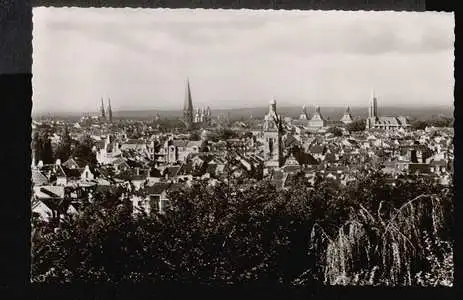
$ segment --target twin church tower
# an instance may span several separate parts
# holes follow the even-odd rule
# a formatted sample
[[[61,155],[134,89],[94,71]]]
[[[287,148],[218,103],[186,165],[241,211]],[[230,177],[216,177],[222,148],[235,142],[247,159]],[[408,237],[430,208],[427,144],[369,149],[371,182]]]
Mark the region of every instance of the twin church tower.
[[[109,97],[108,99],[108,104],[105,112],[103,98],[101,98],[101,102],[99,112],[99,116],[102,121],[106,121],[110,123],[112,123],[112,114],[111,101]]]

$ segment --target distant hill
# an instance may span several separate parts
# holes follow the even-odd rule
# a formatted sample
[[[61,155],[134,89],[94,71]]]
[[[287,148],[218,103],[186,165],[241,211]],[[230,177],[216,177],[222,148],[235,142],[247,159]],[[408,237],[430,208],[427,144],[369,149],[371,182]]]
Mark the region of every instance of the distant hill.
[[[395,116],[402,115],[416,118],[425,119],[441,116],[453,117],[453,109],[445,107],[385,107],[379,109],[379,114]],[[231,119],[243,118],[246,119],[251,116],[254,118],[263,118],[268,111],[268,107],[257,107],[253,108],[223,109],[212,109],[212,116],[225,115],[229,115]],[[154,117],[158,113],[163,118],[181,117],[184,111],[178,110],[161,111],[159,110],[145,110],[143,111],[122,111],[114,112],[113,116],[117,118],[150,119]],[[347,107],[321,107],[321,114],[325,117],[333,120],[341,118]],[[301,107],[277,107],[277,111],[281,114],[289,117],[296,118],[301,114]],[[351,112],[354,117],[366,118],[368,114],[368,107],[351,107]]]
[[[449,117],[453,117],[453,109],[449,107],[435,106],[437,107],[382,107],[378,109],[379,116],[387,116],[385,115],[395,116],[402,115],[422,119],[429,119],[441,116]],[[147,110],[135,110],[113,111],[113,119],[123,119],[146,120],[153,119],[157,113],[163,118],[171,118],[182,117],[183,111],[179,110],[158,110],[151,109]],[[254,118],[263,118],[268,111],[268,107],[256,107],[254,108],[220,109],[212,109],[212,115],[217,116],[221,114],[225,116],[229,115],[230,119],[238,119],[242,118],[247,119],[251,116]],[[341,118],[345,111],[346,107],[321,107],[321,113],[326,119],[337,120]],[[301,113],[301,107],[277,107],[277,112],[287,117],[297,118]],[[52,114],[46,113],[33,115],[34,118],[46,117],[54,114],[54,118],[77,119],[84,114],[76,113],[58,113]],[[359,117],[364,118],[368,116],[368,111],[367,107],[351,107],[351,113],[354,118]]]

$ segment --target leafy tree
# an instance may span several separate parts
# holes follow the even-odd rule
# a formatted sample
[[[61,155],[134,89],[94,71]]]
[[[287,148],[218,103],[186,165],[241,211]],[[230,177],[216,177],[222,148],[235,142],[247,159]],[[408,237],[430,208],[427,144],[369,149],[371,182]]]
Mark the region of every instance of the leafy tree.
[[[63,161],[67,160],[71,155],[72,147],[72,140],[70,136],[68,131],[67,126],[65,126],[62,138],[62,140],[55,152],[55,157]]]
[[[437,278],[440,274],[450,279],[451,252],[439,252],[438,244],[429,248],[431,252],[426,252],[426,237],[419,232],[429,228],[434,235],[428,242],[437,241],[448,242],[452,232],[445,232],[444,228],[453,228],[453,222],[447,217],[453,213],[451,188],[445,189],[424,179],[410,178],[394,187],[385,184],[385,177],[378,172],[359,174],[359,180],[345,187],[337,186],[335,182],[318,177],[313,188],[300,173],[286,190],[278,190],[268,181],[242,185],[220,184],[213,187],[199,181],[189,188],[169,192],[170,207],[165,214],[159,214],[132,216],[132,208],[128,200],[121,198],[121,193],[96,195],[94,203],[84,209],[82,215],[61,224],[58,231],[36,236],[33,241],[33,262],[32,273],[35,281],[58,282],[144,282],[148,283],[171,282],[217,284],[264,284],[303,285],[313,281],[337,284],[380,284],[400,283],[407,271],[414,272],[422,270],[424,275],[419,279],[429,284],[444,281]],[[437,195],[438,201],[423,195]],[[428,261],[432,262],[420,269],[419,265]],[[411,255],[410,249],[416,249],[417,256]]]
[[[343,135],[343,133],[341,129],[337,127],[330,127],[328,130],[328,132],[333,134],[335,137],[339,137]]]
[[[35,163],[36,163],[41,160],[43,160],[43,142],[38,131],[35,131],[33,135],[32,144],[32,149],[35,159]]]
[[[362,120],[356,120],[346,125],[346,129],[350,132],[364,131],[366,127],[366,123],[364,119],[360,119]]]
[[[158,121],[156,124],[160,126],[158,127],[161,131],[166,132],[172,131],[173,129],[177,129],[184,130],[186,127],[184,122],[179,118],[172,119],[166,118],[163,119]]]
[[[51,164],[54,162],[53,159],[53,152],[50,138],[49,137],[47,132],[43,137],[42,140],[42,153],[41,160],[42,160],[44,164]]]
[[[73,150],[71,155],[76,158],[86,163],[91,167],[93,167],[97,165],[96,155],[92,150],[92,144],[91,140],[87,139],[83,139],[77,144]]]
[[[222,128],[217,132],[216,137],[216,139],[219,140],[225,140],[234,138],[238,138],[238,133],[231,129],[227,128]]]
[[[424,121],[418,120],[416,120],[411,123],[411,127],[416,130],[423,130],[427,127],[428,123]]]
[[[437,118],[427,121],[428,126],[441,127],[452,127],[453,125],[453,118],[447,117],[439,117],[441,118]]]

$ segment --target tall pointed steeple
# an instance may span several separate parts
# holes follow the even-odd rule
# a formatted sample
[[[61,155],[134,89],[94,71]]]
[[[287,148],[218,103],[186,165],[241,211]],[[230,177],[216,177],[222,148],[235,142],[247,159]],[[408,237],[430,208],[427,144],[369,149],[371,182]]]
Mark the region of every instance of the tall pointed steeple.
[[[191,93],[189,79],[188,77],[186,83],[186,88],[184,104],[184,109],[183,113],[185,125],[188,127],[186,128],[191,128],[191,127],[193,123],[193,107]]]
[[[105,118],[105,112],[103,100],[103,97],[101,97],[100,112],[100,116],[101,118]]]
[[[112,123],[112,113],[111,100],[112,99],[108,98],[107,114],[107,118],[110,123]]]
[[[369,108],[369,117],[371,118],[375,118],[378,116],[377,111],[377,98],[376,98],[374,90],[372,88],[371,94]]]

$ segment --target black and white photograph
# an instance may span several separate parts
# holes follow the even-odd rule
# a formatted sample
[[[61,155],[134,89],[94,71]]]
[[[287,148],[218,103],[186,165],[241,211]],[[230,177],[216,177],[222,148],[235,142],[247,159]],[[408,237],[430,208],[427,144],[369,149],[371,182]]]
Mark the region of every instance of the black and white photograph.
[[[445,12],[188,9],[33,7],[32,72],[31,257],[30,276],[31,283],[192,284],[215,286],[255,285],[291,287],[326,286],[374,286],[451,287],[454,283],[454,86],[454,14]]]

